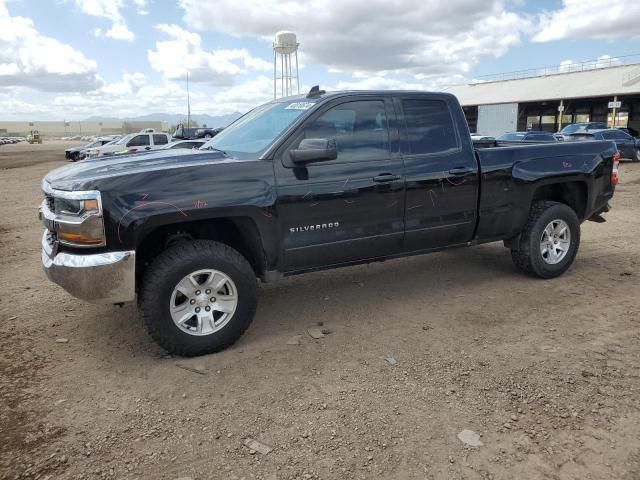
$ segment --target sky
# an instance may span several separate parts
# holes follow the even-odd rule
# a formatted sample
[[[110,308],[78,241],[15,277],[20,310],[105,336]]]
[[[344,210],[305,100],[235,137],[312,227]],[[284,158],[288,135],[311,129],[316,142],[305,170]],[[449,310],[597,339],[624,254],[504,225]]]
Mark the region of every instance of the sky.
[[[192,114],[220,115],[244,111],[273,98],[273,38],[276,31],[291,30],[298,35],[301,91],[318,84],[325,89],[402,89],[443,90],[449,85],[469,82],[489,74],[640,53],[640,0],[627,0],[245,0],[0,0],[0,120],[80,120],[94,115],[124,118],[153,113],[186,114],[186,75],[189,71]]]

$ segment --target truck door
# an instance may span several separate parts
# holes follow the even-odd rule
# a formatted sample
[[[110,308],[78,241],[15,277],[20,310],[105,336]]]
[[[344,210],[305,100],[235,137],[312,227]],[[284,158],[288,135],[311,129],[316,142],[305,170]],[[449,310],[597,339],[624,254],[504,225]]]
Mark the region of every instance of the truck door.
[[[418,96],[401,96],[395,99],[396,107],[402,112],[401,131],[401,147],[405,167],[406,189],[406,206],[404,251],[410,252],[463,244],[471,240],[475,227],[479,178],[478,166],[466,124],[454,100],[437,94],[432,96],[422,94]],[[456,121],[453,111],[461,118]]]
[[[398,135],[391,98],[383,96],[353,96],[329,102],[304,123],[277,154],[274,162],[277,186],[277,211],[281,230],[283,267],[284,271],[296,271],[390,255],[401,251],[404,231],[404,184],[402,160],[399,154]],[[297,148],[301,140],[309,138],[335,139],[338,151],[337,159],[306,164],[298,166],[290,163],[289,150]]]

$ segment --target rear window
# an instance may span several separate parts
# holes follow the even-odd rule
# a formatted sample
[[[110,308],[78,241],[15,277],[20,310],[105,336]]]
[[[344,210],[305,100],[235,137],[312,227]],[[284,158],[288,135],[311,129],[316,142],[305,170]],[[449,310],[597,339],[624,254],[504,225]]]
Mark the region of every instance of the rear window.
[[[506,133],[499,137],[498,140],[511,141],[516,141],[523,140],[525,136],[525,133],[522,133],[515,132],[511,133]]]
[[[526,135],[526,140],[531,141],[555,141],[555,137],[552,134],[548,133],[530,133]]]
[[[453,121],[446,103],[441,100],[413,99],[403,99],[402,104],[405,120],[407,139],[407,153],[414,154],[425,154],[442,153],[457,149],[458,145]]]

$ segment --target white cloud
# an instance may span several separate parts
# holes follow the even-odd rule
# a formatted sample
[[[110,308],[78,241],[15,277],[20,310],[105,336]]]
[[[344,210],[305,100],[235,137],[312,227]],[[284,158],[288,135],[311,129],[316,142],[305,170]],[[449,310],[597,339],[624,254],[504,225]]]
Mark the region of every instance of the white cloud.
[[[39,33],[31,19],[17,16],[11,17],[3,2],[0,0],[0,86],[25,86],[44,91],[86,91],[98,88],[103,84],[98,76],[96,62],[86,57],[79,51],[68,45]]]
[[[133,41],[135,38],[134,34],[131,32],[125,24],[120,24],[116,23],[107,31],[105,32],[105,36],[114,39],[118,40]]]
[[[543,13],[540,17],[540,23],[538,31],[532,39],[537,42],[545,42],[570,38],[627,38],[640,36],[640,2],[632,0],[563,0],[561,9]]]
[[[624,64],[620,58],[612,57],[609,55],[602,55],[597,58],[598,59],[580,62],[575,62],[569,59],[562,61],[558,68],[558,73],[565,73],[604,68],[615,66],[619,66]]]
[[[105,31],[99,28],[92,29],[95,36],[102,36],[118,40],[133,41],[135,37],[134,33],[129,30],[127,26],[123,15],[121,11],[125,6],[127,2],[124,0],[75,0],[76,6],[84,13],[88,15],[107,19],[112,22],[112,26]],[[133,4],[138,8],[139,13],[145,14],[146,0],[133,0]]]
[[[203,49],[200,35],[187,31],[176,25],[170,24],[162,24],[155,27],[160,31],[168,35],[171,39],[156,42],[155,50],[148,50],[149,63],[153,69],[163,74],[165,78],[172,80],[186,79],[187,70],[193,82],[206,82],[216,85],[231,85],[235,76],[245,73],[249,70],[260,71],[270,71],[272,67],[271,63],[259,58],[254,57],[245,49],[216,50],[208,51]]]
[[[143,74],[138,72],[131,74],[125,72],[121,81],[107,84],[99,91],[108,96],[120,96],[130,94],[137,94],[148,82],[147,77]]]
[[[180,0],[186,23],[195,29],[206,30],[210,29],[238,36],[252,36],[270,40],[276,31],[284,29],[297,31],[302,49],[310,60],[344,72],[361,71],[373,72],[444,73],[467,72],[485,56],[500,56],[519,42],[522,34],[531,28],[527,18],[507,10],[507,0],[491,0],[485,3],[474,0],[395,0],[343,0],[338,8],[329,0],[314,0],[307,2],[269,0]]]
[[[137,9],[137,13],[140,15],[148,15],[149,13],[148,9],[147,9],[149,1],[145,0],[133,0],[133,4],[135,5]]]

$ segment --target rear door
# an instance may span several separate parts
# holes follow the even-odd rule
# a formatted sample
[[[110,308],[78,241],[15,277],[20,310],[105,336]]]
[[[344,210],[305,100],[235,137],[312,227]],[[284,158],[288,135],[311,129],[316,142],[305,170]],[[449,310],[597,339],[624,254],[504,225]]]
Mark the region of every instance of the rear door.
[[[406,178],[406,202],[404,251],[411,252],[461,244],[470,241],[475,230],[478,189],[478,167],[466,124],[454,120],[458,107],[452,99],[438,95],[400,95],[395,100],[397,108],[402,113],[401,130],[401,146]]]
[[[399,154],[398,138],[392,101],[389,96],[368,96],[362,95],[337,99],[324,105],[308,119],[279,151],[274,162],[278,192],[277,209],[281,230],[283,267],[284,271],[296,271],[390,255],[401,251],[404,228],[404,184],[402,160]],[[287,165],[288,151],[294,148],[305,138],[335,139],[338,150],[338,159],[292,167]]]
[[[168,139],[168,135],[164,134],[153,134],[152,136],[153,140],[154,148],[159,148],[168,144],[169,143]]]

